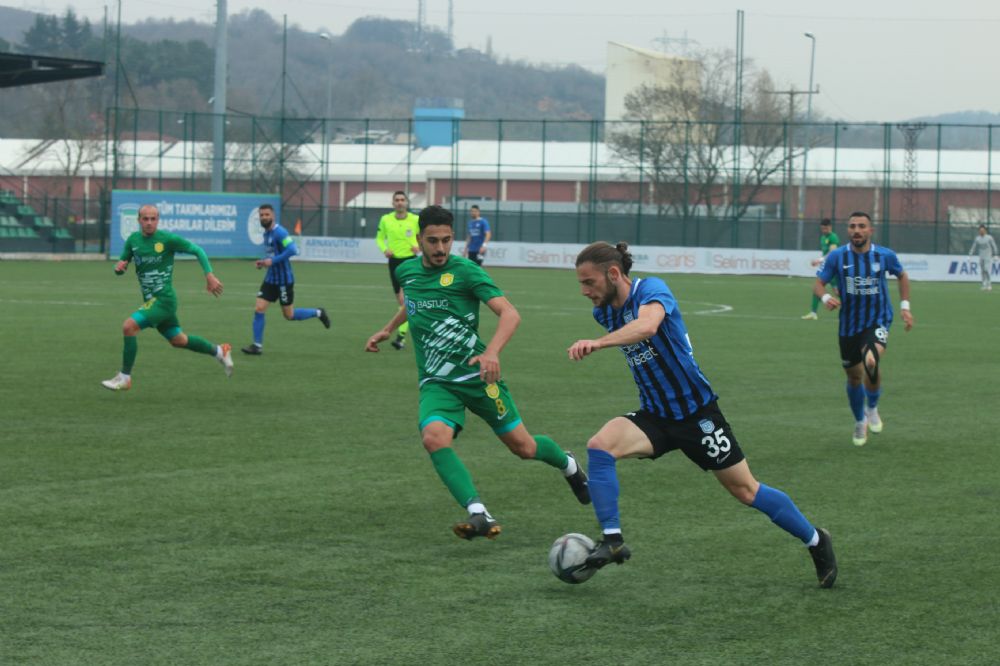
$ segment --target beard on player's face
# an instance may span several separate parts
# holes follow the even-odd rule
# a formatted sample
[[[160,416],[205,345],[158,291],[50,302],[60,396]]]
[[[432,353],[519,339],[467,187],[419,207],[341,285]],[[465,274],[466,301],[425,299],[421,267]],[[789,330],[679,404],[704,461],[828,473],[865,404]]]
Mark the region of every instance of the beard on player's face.
[[[605,274],[605,285],[598,297],[599,299],[597,304],[601,307],[606,307],[612,305],[617,298],[618,294],[618,290],[617,285],[613,283],[609,277]]]

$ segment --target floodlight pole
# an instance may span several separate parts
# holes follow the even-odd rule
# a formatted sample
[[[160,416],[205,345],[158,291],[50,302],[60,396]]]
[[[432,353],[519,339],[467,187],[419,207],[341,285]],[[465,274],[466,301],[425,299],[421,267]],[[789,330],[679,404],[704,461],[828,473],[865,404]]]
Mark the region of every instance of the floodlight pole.
[[[329,131],[329,123],[332,112],[333,62],[333,41],[332,36],[326,33],[321,33],[320,38],[329,42],[330,51],[328,58],[327,85],[326,110],[322,128],[322,139],[323,143],[322,158],[323,162],[322,169],[321,215],[321,235],[328,236],[329,204],[329,146],[330,142]]]
[[[811,124],[812,97],[815,93],[813,86],[816,43],[816,37],[811,33],[807,32],[803,35],[811,40],[811,52],[809,80],[807,94],[807,106],[806,121],[807,129],[803,155],[802,174],[800,180],[798,194],[797,250],[802,250],[803,240],[803,229],[805,205],[807,166],[812,133]]]
[[[213,164],[211,186],[213,192],[224,192],[225,161],[225,130],[227,66],[227,0],[217,0],[217,13],[215,37],[214,103],[213,108]]]

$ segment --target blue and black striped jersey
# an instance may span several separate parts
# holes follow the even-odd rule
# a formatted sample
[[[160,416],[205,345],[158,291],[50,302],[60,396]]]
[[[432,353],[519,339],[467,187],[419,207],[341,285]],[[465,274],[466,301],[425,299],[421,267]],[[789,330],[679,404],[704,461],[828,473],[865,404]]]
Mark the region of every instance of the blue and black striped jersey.
[[[282,285],[290,285],[294,283],[294,278],[290,258],[298,253],[297,247],[286,229],[275,222],[264,234],[264,244],[266,251],[266,256],[272,259],[272,263],[267,272],[264,281],[269,284]]]
[[[675,298],[663,280],[655,277],[634,278],[628,298],[620,310],[610,306],[594,308],[593,314],[598,323],[610,333],[637,319],[640,306],[656,302],[662,305],[666,314],[656,334],[647,340],[621,347],[639,390],[642,408],[657,415],[675,420],[682,420],[717,398],[694,358],[688,334]]]
[[[888,289],[887,279],[890,274],[897,277],[905,271],[895,252],[888,248],[873,244],[866,253],[856,253],[849,244],[829,252],[816,276],[825,284],[830,282],[833,277],[838,277],[840,282],[841,300],[839,335],[843,337],[852,336],[872,327],[890,327],[893,319],[893,311]]]

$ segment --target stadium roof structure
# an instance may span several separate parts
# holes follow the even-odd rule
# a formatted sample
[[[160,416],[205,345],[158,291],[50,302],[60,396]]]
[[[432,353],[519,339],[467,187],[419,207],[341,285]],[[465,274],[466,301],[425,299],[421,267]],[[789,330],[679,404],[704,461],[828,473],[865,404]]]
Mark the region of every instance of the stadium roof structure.
[[[95,61],[34,55],[9,53],[0,53],[0,88],[5,88],[99,76],[104,73],[104,63]]]

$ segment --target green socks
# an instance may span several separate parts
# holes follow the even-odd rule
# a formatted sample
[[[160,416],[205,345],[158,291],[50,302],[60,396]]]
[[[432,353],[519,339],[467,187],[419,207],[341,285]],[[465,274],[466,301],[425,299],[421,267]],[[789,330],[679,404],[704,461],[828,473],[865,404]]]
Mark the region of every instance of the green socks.
[[[534,436],[537,448],[534,458],[544,462],[549,465],[561,470],[565,469],[569,463],[566,453],[550,438],[544,435]]]
[[[123,359],[121,372],[126,375],[130,375],[136,358],[138,345],[136,336],[124,336]]]
[[[821,299],[814,294],[812,297],[811,310],[813,313],[817,312],[819,304]]]
[[[211,355],[215,355],[216,346],[201,337],[193,335],[188,335],[188,341],[185,347],[187,349],[199,353]]]
[[[430,454],[431,461],[437,473],[456,501],[464,508],[471,502],[477,499],[478,495],[469,472],[452,447],[445,447]]]

